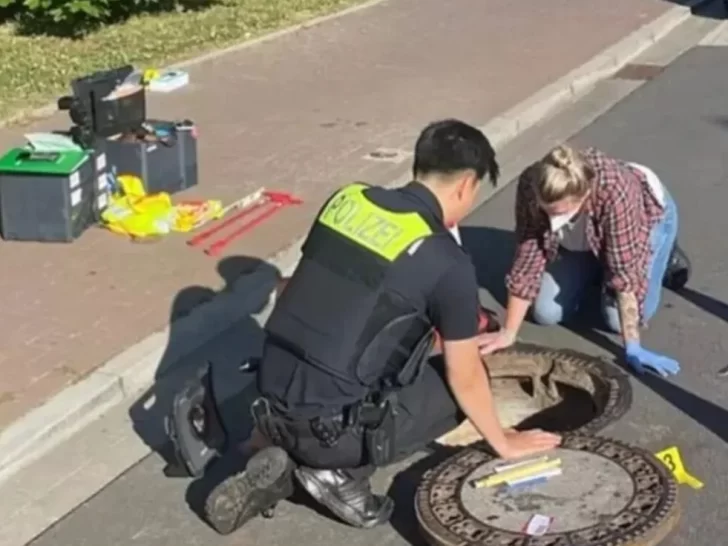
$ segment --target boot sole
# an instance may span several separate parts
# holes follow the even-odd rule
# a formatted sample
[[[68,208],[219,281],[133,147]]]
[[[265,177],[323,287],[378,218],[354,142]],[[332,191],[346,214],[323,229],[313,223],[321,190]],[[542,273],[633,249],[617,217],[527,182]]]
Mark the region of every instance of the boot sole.
[[[690,274],[687,269],[683,269],[676,273],[673,273],[669,281],[663,283],[663,287],[671,290],[676,291],[680,290],[686,286],[689,280]]]
[[[369,529],[388,522],[394,510],[394,504],[391,499],[387,498],[380,514],[376,519],[363,521],[359,518],[356,512],[343,502],[333,497],[328,494],[326,488],[321,482],[297,469],[294,473],[299,483],[316,501],[329,509],[333,514],[346,523],[357,528]]]
[[[292,496],[294,491],[293,474],[294,465],[284,450],[277,448],[266,448],[252,457],[243,472],[231,476],[213,489],[205,504],[205,513],[207,521],[220,534],[229,535],[255,517],[274,508],[278,502]]]
[[[676,291],[684,288],[687,284],[691,275],[691,262],[684,250],[676,243],[669,260],[668,269],[663,280],[663,287]]]

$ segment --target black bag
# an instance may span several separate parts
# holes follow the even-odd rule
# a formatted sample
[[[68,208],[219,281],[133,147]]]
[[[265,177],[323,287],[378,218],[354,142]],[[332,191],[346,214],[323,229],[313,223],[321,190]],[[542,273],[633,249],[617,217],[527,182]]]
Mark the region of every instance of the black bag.
[[[200,477],[212,461],[220,456],[227,449],[227,434],[218,411],[211,378],[211,365],[208,363],[198,371],[195,379],[188,381],[184,389],[175,396],[171,414],[165,421],[168,436],[172,442],[177,459],[192,477]]]

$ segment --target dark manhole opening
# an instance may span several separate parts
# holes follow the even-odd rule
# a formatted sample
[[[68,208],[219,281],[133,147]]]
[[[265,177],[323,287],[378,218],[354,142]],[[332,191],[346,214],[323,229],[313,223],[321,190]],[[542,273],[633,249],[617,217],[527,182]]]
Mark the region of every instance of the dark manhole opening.
[[[665,70],[665,66],[648,64],[627,64],[619,70],[612,77],[616,79],[646,81],[653,79]]]
[[[595,432],[623,416],[630,407],[632,400],[631,386],[625,375],[601,359],[575,352],[522,344],[489,356],[485,359],[491,380],[496,405],[502,425],[519,429],[537,428],[557,432]]]

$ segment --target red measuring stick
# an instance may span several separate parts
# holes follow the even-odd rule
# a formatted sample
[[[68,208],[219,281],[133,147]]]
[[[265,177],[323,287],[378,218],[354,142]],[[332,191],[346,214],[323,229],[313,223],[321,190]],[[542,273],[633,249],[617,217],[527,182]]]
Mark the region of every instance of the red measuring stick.
[[[236,239],[252,229],[277,212],[285,205],[280,203],[268,203],[270,208],[244,224],[226,236],[212,243],[205,251],[206,254],[213,257],[218,255],[232,242]]]
[[[196,246],[202,243],[221,231],[257,210],[270,203],[264,202],[257,203],[252,206],[242,210],[236,213],[232,216],[224,220],[218,224],[206,230],[201,232],[187,241],[188,246]]]

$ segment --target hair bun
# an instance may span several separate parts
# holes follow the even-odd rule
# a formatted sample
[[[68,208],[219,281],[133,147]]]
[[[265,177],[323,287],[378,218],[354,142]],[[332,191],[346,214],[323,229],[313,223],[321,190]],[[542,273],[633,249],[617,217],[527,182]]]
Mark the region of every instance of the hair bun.
[[[540,174],[536,185],[539,198],[543,203],[552,203],[564,198],[572,196],[581,197],[587,193],[594,175],[591,169],[579,152],[567,144],[562,144],[549,152],[539,164]]]
[[[557,167],[565,170],[570,171],[574,162],[573,151],[571,148],[561,145],[552,150],[550,157],[552,164]]]

